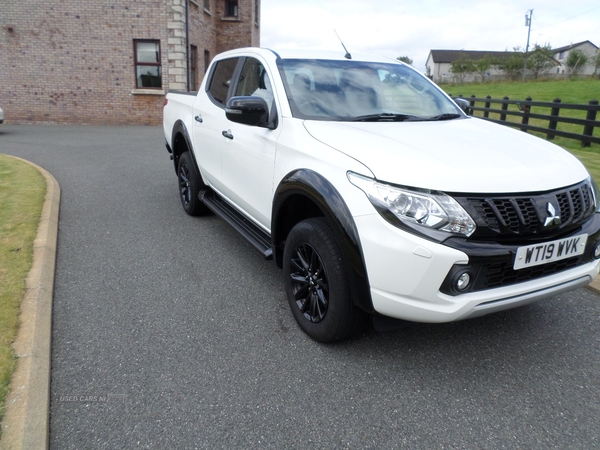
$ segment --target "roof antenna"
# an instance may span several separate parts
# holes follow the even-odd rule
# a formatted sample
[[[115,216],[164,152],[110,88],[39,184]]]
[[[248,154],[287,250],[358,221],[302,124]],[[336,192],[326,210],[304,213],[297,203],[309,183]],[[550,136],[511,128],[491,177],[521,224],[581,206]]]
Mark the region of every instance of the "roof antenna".
[[[334,28],[334,31],[344,49],[346,53],[344,56],[347,59],[352,59],[352,57],[350,53],[349,53],[341,39],[338,34],[336,30]]]

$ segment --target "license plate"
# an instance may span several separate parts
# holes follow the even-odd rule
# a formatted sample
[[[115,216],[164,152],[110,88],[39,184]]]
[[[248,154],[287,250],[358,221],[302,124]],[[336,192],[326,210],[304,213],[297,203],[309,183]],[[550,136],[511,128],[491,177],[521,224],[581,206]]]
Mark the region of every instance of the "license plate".
[[[539,265],[545,264],[580,255],[584,252],[588,236],[587,234],[584,234],[543,243],[535,244],[518,248],[513,268],[516,270]]]

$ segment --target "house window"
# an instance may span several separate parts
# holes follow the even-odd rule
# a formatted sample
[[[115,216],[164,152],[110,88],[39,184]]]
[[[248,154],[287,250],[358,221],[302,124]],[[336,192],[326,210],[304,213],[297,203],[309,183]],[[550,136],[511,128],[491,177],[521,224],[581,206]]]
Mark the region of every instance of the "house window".
[[[210,0],[204,0],[203,6],[205,11],[210,11]]]
[[[136,79],[136,88],[161,88],[162,84],[160,55],[160,40],[134,40],[135,67]]]
[[[260,21],[260,0],[255,0],[255,23],[258,27],[258,25]]]
[[[190,47],[190,89],[194,91],[198,89],[198,50],[196,46],[192,45]]]
[[[238,1],[236,0],[226,0],[225,3],[225,16],[228,17],[238,17]]]

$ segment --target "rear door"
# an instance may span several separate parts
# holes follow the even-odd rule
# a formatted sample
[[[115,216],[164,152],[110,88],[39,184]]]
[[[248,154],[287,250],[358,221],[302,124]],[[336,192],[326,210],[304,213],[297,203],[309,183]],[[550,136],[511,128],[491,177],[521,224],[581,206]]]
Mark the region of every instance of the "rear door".
[[[196,159],[201,169],[203,180],[218,191],[222,191],[223,185],[222,174],[221,147],[225,144],[227,139],[222,134],[225,119],[225,106],[233,90],[232,85],[240,58],[236,57],[218,61],[214,63],[208,76],[209,78],[204,91],[199,93],[193,108],[193,143]]]

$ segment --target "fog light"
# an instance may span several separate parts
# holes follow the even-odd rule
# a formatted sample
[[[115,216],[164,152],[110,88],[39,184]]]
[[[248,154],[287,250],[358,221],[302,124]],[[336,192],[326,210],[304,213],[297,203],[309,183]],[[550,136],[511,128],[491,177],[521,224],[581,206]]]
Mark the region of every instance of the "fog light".
[[[594,258],[596,259],[600,259],[600,241],[598,244],[597,242],[594,252]]]
[[[467,272],[463,272],[458,278],[456,282],[456,286],[457,290],[462,291],[466,290],[470,283],[470,274]]]

